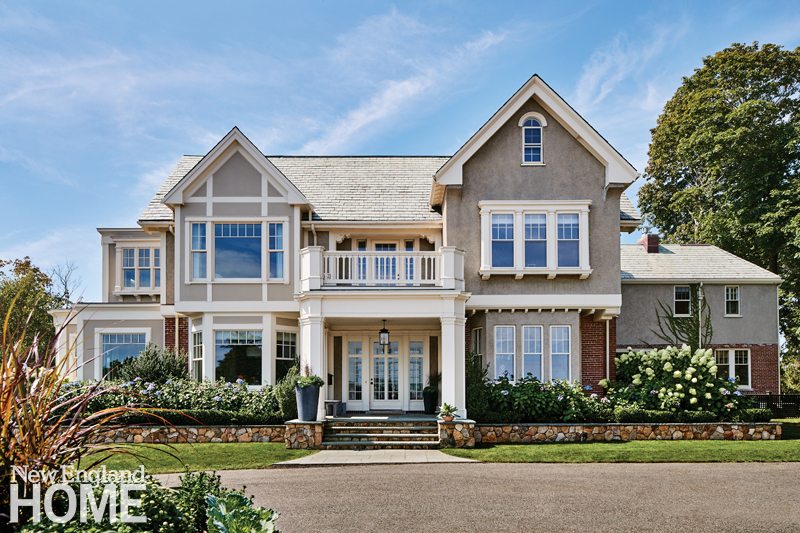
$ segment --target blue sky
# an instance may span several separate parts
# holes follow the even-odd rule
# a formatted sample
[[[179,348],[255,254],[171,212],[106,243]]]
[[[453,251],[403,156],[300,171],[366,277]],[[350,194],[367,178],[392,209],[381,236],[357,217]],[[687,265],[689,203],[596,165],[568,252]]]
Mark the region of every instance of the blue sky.
[[[100,246],[95,227],[130,226],[180,154],[203,154],[236,124],[267,154],[452,154],[532,73],[539,73],[642,172],[645,166],[649,133],[664,103],[705,56],[734,42],[774,42],[791,48],[800,45],[800,9],[792,2],[677,2],[485,2],[435,1],[391,3],[379,2],[0,2],[0,259],[29,255],[44,268],[70,260],[78,265],[86,300],[97,300],[100,290]]]

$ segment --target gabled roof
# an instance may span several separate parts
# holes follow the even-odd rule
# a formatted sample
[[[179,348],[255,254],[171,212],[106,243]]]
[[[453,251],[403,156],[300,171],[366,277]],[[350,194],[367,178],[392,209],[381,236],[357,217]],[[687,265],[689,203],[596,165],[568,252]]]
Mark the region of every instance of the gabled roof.
[[[313,206],[316,220],[333,221],[440,221],[441,215],[429,207],[428,198],[432,175],[449,158],[445,156],[264,156],[298,188]],[[190,171],[202,160],[203,156],[185,155],[179,160],[140,217],[141,224],[167,223],[173,220],[173,210],[162,202],[164,197]],[[620,222],[638,220],[638,213],[623,192],[621,200]]]
[[[167,204],[183,204],[183,192],[193,181],[198,176],[204,172],[207,168],[216,162],[218,157],[222,154],[231,146],[237,143],[263,171],[286,189],[288,202],[293,205],[310,203],[290,180],[285,177],[268,159],[264,158],[261,152],[237,127],[234,127],[168,192],[164,195],[163,202]]]
[[[639,244],[621,245],[621,274],[623,283],[662,283],[681,282],[685,283],[714,282],[737,282],[779,284],[783,280],[775,274],[713,245],[687,245],[663,244],[659,246],[659,253],[649,253]]]
[[[435,176],[435,185],[462,185],[462,166],[532,97],[536,96],[541,105],[592,154],[605,166],[606,185],[615,184],[628,185],[638,177],[638,172],[625,158],[559,95],[535,73],[438,171]],[[435,191],[430,198],[435,199],[439,196]]]

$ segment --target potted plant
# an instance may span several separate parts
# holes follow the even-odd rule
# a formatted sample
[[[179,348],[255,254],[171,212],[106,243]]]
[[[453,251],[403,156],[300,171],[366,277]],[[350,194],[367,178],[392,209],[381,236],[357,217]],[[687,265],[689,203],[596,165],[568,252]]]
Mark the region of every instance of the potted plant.
[[[302,376],[298,377],[295,388],[298,415],[298,419],[302,421],[316,421],[317,415],[320,389],[324,382],[322,378],[316,375],[311,374],[309,367],[306,365]]]
[[[438,414],[439,418],[446,422],[451,422],[455,417],[457,413],[457,409],[455,406],[445,403],[444,402],[438,410]]]
[[[437,373],[438,374],[431,374],[428,379],[428,383],[426,387],[424,387],[422,392],[424,404],[424,410],[425,414],[432,415],[436,413],[436,407],[438,403],[439,385],[441,378],[441,374]]]

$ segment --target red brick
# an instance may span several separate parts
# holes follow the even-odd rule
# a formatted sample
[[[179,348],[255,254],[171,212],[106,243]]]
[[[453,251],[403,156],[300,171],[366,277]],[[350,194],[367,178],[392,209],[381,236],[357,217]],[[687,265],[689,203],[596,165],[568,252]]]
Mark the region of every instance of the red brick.
[[[609,347],[609,357],[613,358],[616,345],[616,319],[610,319],[609,324],[609,334],[608,345],[606,343],[606,322],[601,320],[596,321],[592,316],[583,316],[580,320],[581,360],[581,381],[583,386],[590,385],[595,392],[601,392],[598,382],[606,377],[606,346]],[[610,378],[613,379],[615,375],[615,368],[612,358],[609,368],[611,374]]]

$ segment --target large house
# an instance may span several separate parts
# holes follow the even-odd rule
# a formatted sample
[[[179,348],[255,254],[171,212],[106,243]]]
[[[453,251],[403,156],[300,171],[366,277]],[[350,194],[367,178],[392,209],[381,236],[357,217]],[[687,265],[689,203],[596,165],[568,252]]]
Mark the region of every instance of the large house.
[[[619,349],[664,345],[656,332],[666,309],[671,316],[693,316],[703,300],[714,329],[711,341],[721,371],[738,378],[742,389],[760,392],[779,391],[777,291],[780,277],[713,246],[659,245],[656,235],[645,235],[638,245],[620,245],[620,232],[633,232],[642,221],[624,191],[639,175],[629,162],[537,75],[530,78],[453,156],[266,156],[236,127],[204,156],[183,156],[132,228],[100,228],[103,270],[102,301],[54,313],[57,325],[75,314],[62,335],[62,356],[77,358],[77,378],[94,380],[150,342],[187,351],[191,375],[197,379],[243,380],[253,386],[275,384],[300,355],[301,364],[327,380],[321,396],[344,402],[348,411],[421,411],[422,391],[430,375],[441,374],[441,400],[465,409],[465,352],[481,353],[493,376],[575,380],[592,387],[614,373],[614,356]],[[389,330],[388,345],[378,341],[381,329]]]

